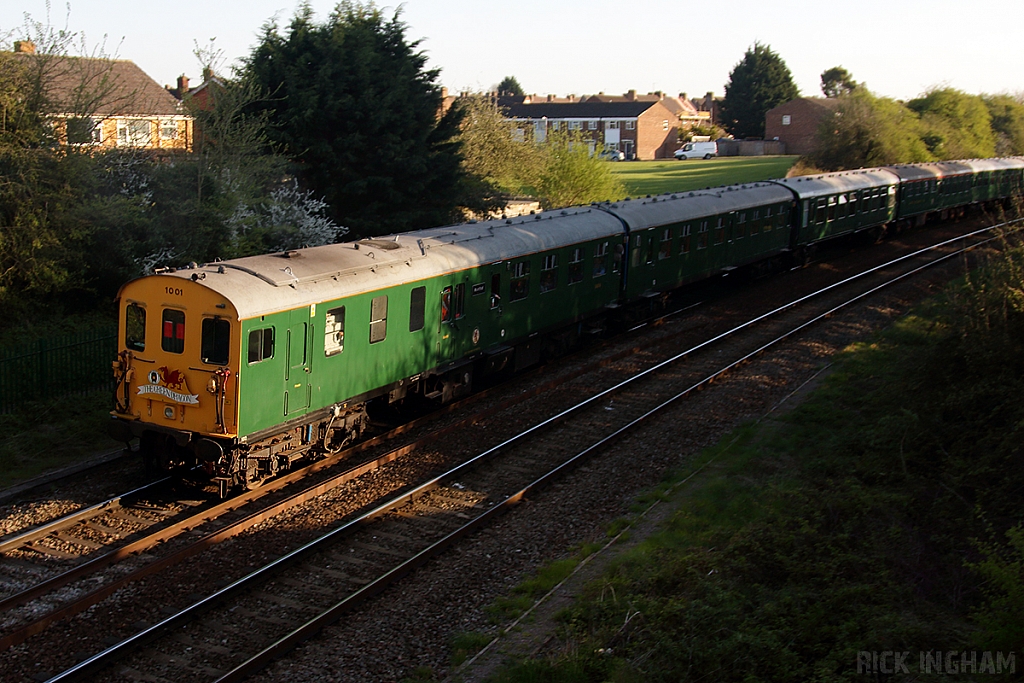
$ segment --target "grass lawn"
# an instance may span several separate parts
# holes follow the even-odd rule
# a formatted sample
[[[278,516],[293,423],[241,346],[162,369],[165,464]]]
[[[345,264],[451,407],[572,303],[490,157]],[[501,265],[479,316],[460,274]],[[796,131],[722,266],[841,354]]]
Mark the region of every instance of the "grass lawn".
[[[754,157],[729,157],[706,160],[695,160],[679,161],[675,160],[637,161],[613,163],[613,173],[625,186],[630,197],[689,191],[711,187],[752,182],[783,177],[797,160],[798,156],[758,156]]]

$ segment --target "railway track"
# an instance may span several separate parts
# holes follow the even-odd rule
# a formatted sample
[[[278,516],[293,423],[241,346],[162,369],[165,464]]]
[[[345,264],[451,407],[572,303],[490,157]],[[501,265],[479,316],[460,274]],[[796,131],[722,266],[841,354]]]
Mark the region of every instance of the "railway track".
[[[841,292],[853,283],[853,278],[771,311],[665,360],[645,361],[649,367],[639,371],[635,360],[609,372],[634,376],[611,387],[595,390],[593,373],[577,375],[589,386],[574,391],[591,394],[590,398],[476,455],[467,463],[400,494],[271,563],[52,679],[68,680],[101,671],[125,653],[147,645],[142,654],[131,657],[120,671],[125,680],[237,680],[319,629],[399,577],[490,520],[499,511],[518,502],[532,490],[680,398],[771,346],[883,286],[877,279],[894,281],[916,270],[907,266],[899,276],[883,275],[881,266],[855,280],[860,283],[870,280],[855,297]],[[713,346],[735,359],[733,363],[698,368],[690,361],[697,352]],[[254,619],[261,625],[257,632],[276,635],[255,643],[250,625]],[[756,325],[764,329],[756,334],[738,335]]]

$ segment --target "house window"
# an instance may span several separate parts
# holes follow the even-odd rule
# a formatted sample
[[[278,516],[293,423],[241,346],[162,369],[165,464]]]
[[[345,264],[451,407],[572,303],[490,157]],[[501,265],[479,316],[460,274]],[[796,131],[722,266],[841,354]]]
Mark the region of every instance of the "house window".
[[[160,136],[161,140],[175,140],[178,136],[178,131],[177,122],[172,119],[165,119],[160,121]]]
[[[162,323],[162,349],[167,352],[179,354],[183,353],[184,349],[185,329],[185,312],[172,309],[164,309]]]
[[[529,261],[520,261],[514,265],[511,273],[510,294],[510,301],[516,301],[521,300],[527,297],[529,289],[529,277],[530,265]]]
[[[581,130],[581,121],[568,121],[568,128],[570,131],[575,130]]]
[[[128,119],[117,121],[117,137],[119,146],[125,146],[144,147],[150,145],[152,136],[152,126],[151,121],[144,119]]]
[[[669,124],[668,120],[663,120],[663,130],[667,131],[669,128]]]
[[[425,312],[426,287],[418,287],[411,290],[410,301],[410,315],[409,332],[415,332],[424,328]]]
[[[619,121],[608,121],[606,124],[606,129],[619,129]]]
[[[626,121],[626,127],[625,125],[626,130],[635,130],[636,122],[634,121]]]
[[[73,117],[66,120],[67,132],[67,138],[68,144],[75,145],[79,145],[96,144],[101,142],[101,129],[100,120],[90,117]]]
[[[588,121],[588,129],[591,130],[597,130],[598,126],[598,121],[596,120],[592,120]]]
[[[143,351],[145,348],[145,334],[146,310],[137,304],[131,303],[126,308],[125,333],[125,347],[132,350]]]
[[[791,124],[791,115],[783,115],[782,118],[782,125],[787,126]]]
[[[227,365],[229,358],[230,324],[228,320],[219,318],[204,318],[201,327],[201,360],[206,364]]]
[[[540,292],[543,293],[551,291],[555,289],[557,285],[557,254],[550,254],[545,256],[542,269],[540,283]]]
[[[573,250],[568,269],[568,284],[571,285],[581,282],[583,278],[583,250],[580,246]]]
[[[251,330],[248,337],[247,360],[249,364],[257,363],[272,358],[274,354],[274,327]]]
[[[371,301],[370,330],[370,344],[377,343],[386,339],[388,301],[388,297],[384,295],[382,296],[374,297]]]
[[[560,128],[560,121],[552,121],[550,122],[551,130],[554,131],[558,131]]]
[[[331,356],[343,352],[344,342],[345,314],[345,307],[341,306],[327,311],[325,318],[325,356]]]

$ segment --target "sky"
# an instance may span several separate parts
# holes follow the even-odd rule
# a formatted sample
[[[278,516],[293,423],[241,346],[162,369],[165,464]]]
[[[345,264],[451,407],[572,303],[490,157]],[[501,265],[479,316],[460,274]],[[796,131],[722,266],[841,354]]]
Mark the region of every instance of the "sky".
[[[491,90],[504,76],[514,76],[527,93],[565,95],[662,91],[669,95],[722,95],[731,71],[755,42],[766,44],[786,62],[802,95],[821,96],[820,73],[833,66],[842,66],[877,95],[909,100],[935,87],[951,87],[973,94],[1024,93],[1024,42],[1019,35],[1024,16],[1022,0],[861,0],[850,2],[734,0],[724,3],[678,0],[405,0],[402,4],[377,2],[390,16],[399,9],[408,41],[418,41],[430,67],[441,71],[437,82],[452,92]],[[268,21],[275,20],[283,32],[299,4],[298,0],[177,0],[171,3],[112,0],[52,0],[4,0],[0,5],[0,48],[25,37],[26,14],[35,22],[76,33],[92,55],[99,47],[108,55],[133,61],[159,83],[173,85],[182,73],[198,84],[201,68],[194,49],[212,44],[224,54],[224,72],[250,52]],[[336,5],[336,0],[309,0],[317,19],[322,21]]]

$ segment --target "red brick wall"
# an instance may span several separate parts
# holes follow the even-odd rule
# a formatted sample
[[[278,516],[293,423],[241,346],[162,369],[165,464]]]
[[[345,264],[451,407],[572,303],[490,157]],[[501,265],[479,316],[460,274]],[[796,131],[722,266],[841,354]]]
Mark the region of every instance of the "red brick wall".
[[[822,119],[827,115],[831,115],[835,102],[818,98],[800,98],[771,109],[766,114],[765,140],[777,139],[785,144],[787,154],[809,154],[815,150],[815,138]],[[788,126],[783,123],[785,116],[789,117]]]
[[[678,117],[660,102],[657,102],[639,116],[637,126],[636,159],[647,160],[673,158],[673,153],[678,147]]]

